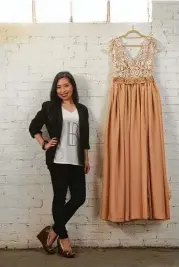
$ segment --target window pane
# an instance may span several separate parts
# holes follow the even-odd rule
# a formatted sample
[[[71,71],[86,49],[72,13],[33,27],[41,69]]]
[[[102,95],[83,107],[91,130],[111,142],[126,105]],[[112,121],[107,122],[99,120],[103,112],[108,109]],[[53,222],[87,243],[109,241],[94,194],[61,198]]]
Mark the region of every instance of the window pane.
[[[36,14],[37,22],[69,22],[70,18],[70,5],[69,0],[36,0]]]
[[[107,0],[73,0],[72,4],[73,16],[73,21],[76,22],[102,22],[106,21],[107,5]]]
[[[21,23],[32,22],[32,0],[0,0],[0,22],[3,23]]]
[[[148,20],[148,0],[111,0],[111,22],[147,22]]]

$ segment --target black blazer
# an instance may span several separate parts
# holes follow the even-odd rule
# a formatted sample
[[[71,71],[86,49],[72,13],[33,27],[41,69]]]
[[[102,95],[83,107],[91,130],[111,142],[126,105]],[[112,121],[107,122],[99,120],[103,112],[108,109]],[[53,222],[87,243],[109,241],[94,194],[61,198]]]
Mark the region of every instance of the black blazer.
[[[63,121],[62,110],[61,105],[60,103],[55,105],[51,101],[47,101],[42,104],[42,109],[37,113],[35,117],[31,122],[29,127],[29,131],[32,137],[34,138],[34,136],[38,133],[42,134],[41,130],[43,126],[44,125],[45,125],[49,134],[50,138],[56,137],[57,139],[57,145],[60,141],[62,129]],[[80,139],[78,149],[78,154],[80,162],[84,165],[84,161],[85,159],[84,154],[84,150],[86,149],[90,149],[89,140],[89,120],[88,109],[83,105],[79,103],[76,106],[79,116],[79,125]],[[52,147],[46,151],[46,162],[47,166],[49,166],[54,163],[53,162],[57,146]]]

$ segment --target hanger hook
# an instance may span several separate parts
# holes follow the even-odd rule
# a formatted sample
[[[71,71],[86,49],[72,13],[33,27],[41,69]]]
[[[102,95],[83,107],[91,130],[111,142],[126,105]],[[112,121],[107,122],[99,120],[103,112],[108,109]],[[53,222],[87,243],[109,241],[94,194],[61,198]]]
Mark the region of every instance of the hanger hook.
[[[134,30],[134,23],[132,26],[132,30]]]

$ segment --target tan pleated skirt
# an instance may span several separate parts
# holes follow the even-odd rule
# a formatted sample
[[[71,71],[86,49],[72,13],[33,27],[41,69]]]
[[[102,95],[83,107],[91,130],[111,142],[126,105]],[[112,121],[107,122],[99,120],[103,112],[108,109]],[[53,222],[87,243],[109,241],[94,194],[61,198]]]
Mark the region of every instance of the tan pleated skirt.
[[[160,97],[153,78],[113,78],[113,84],[110,93],[110,99],[104,147],[103,178],[102,181],[102,193],[100,207],[100,219],[116,222],[123,222],[133,220],[143,220],[147,219],[158,220],[165,220],[170,218],[169,203],[169,194],[166,173],[164,143],[162,117]]]

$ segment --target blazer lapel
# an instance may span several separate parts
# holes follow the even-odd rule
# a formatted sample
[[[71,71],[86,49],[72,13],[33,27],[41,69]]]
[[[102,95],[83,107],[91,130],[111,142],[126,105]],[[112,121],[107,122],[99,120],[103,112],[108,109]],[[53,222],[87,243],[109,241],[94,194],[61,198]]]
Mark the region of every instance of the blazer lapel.
[[[61,103],[58,107],[57,105],[57,130],[58,136],[56,137],[60,139],[62,130],[63,120],[62,112],[62,108]]]
[[[54,133],[53,132],[54,138],[55,136],[58,140],[59,141],[61,136],[62,128],[63,120],[62,111],[61,104],[57,104],[59,105],[52,105],[51,116],[53,117],[54,125],[53,129]]]
[[[82,136],[82,132],[83,120],[83,114],[81,108],[79,104],[76,104],[76,106],[79,116],[79,128],[80,136]]]

